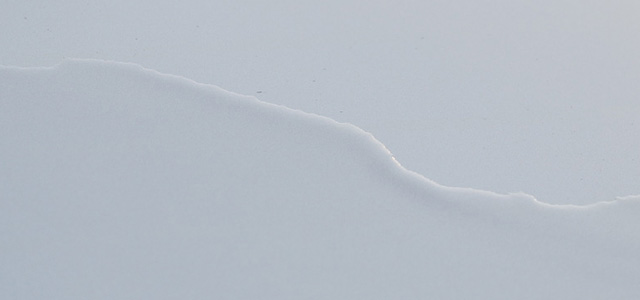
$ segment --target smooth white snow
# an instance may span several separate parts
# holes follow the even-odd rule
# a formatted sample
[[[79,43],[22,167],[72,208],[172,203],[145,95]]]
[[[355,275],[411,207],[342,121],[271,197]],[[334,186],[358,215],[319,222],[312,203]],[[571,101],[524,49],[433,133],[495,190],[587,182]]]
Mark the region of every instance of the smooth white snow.
[[[640,193],[640,123],[640,84],[640,1],[513,1],[503,0],[363,1],[359,0],[291,1],[233,0],[139,1],[4,1],[0,14],[0,64],[18,66],[51,66],[68,57],[92,58],[132,62],[167,73],[176,74],[264,100],[354,124],[378,137],[406,167],[446,185],[485,189],[502,192],[526,192],[545,202],[557,204],[587,204]]]
[[[640,198],[632,197],[586,206],[544,204],[525,194],[503,195],[483,191],[441,186],[400,166],[385,147],[372,136],[354,126],[263,102],[179,77],[161,74],[132,64],[86,60],[69,60],[53,68],[0,68],[0,299],[497,299],[638,299],[640,271]]]

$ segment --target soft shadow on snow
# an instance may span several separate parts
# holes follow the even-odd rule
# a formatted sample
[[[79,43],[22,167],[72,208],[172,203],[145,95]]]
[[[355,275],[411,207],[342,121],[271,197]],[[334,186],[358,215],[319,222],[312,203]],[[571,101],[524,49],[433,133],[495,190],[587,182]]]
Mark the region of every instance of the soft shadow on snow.
[[[441,299],[480,298],[503,299],[530,299],[611,296],[621,298],[638,296],[640,196],[630,196],[585,206],[545,204],[526,194],[505,195],[465,188],[445,187],[403,168],[379,141],[356,126],[279,106],[172,75],[161,74],[133,64],[88,60],[69,60],[53,68],[0,68],[0,235],[3,246],[0,296],[7,298],[175,299],[180,298],[362,298],[373,299],[434,297]]]

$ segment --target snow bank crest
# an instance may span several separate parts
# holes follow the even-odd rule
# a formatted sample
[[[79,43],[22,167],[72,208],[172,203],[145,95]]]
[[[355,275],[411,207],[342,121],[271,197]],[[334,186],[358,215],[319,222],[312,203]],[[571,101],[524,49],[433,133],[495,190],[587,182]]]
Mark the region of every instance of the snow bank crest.
[[[575,205],[553,205],[538,201],[534,196],[522,193],[514,193],[505,195],[469,188],[444,187],[415,172],[405,169],[393,156],[385,146],[369,133],[351,124],[338,122],[326,117],[260,101],[256,97],[243,95],[231,92],[214,85],[199,83],[184,77],[161,73],[136,64],[92,59],[65,59],[62,63],[53,67],[27,68],[0,66],[5,73],[21,76],[77,76],[104,77],[111,81],[115,78],[117,82],[111,82],[116,87],[127,83],[146,82],[167,93],[187,92],[197,98],[205,98],[217,105],[221,105],[239,110],[243,109],[268,116],[276,122],[297,122],[301,126],[308,126],[322,129],[326,135],[334,137],[348,148],[358,151],[358,155],[368,159],[368,164],[383,176],[409,189],[414,189],[413,193],[420,193],[444,195],[454,201],[467,198],[469,202],[490,202],[502,203],[513,202],[508,205],[521,205],[516,203],[527,203],[526,206],[535,205],[549,209],[572,210],[581,210],[609,206],[617,202],[634,203],[639,201],[639,196],[618,197],[616,200],[581,206]]]

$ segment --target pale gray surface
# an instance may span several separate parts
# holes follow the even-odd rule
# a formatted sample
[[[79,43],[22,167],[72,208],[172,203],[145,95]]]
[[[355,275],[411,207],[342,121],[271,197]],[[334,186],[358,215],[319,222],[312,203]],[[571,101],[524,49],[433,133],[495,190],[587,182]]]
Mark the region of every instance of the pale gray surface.
[[[0,14],[0,65],[51,66],[66,57],[96,58],[135,62],[150,68],[218,85],[238,93],[257,95],[260,99],[352,123],[377,136],[405,166],[445,185],[480,188],[500,192],[525,191],[548,203],[591,203],[629,194],[639,194],[640,168],[640,128],[636,120],[640,112],[640,35],[640,3],[633,1],[407,1],[188,1],[4,1]]]

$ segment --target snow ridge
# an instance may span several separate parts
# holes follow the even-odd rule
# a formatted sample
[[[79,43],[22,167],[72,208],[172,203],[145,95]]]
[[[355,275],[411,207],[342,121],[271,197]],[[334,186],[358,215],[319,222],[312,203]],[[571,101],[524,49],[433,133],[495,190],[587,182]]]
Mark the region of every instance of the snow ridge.
[[[133,63],[129,63],[92,59],[65,59],[62,63],[52,67],[28,67],[0,66],[1,71],[26,75],[36,73],[45,73],[52,77],[56,73],[79,72],[127,72],[159,82],[158,84],[196,91],[208,94],[214,98],[221,98],[228,97],[235,98],[233,102],[224,104],[235,106],[239,109],[259,109],[262,113],[284,118],[310,126],[323,127],[332,130],[332,134],[342,136],[341,141],[351,143],[350,147],[358,147],[380,171],[389,174],[391,180],[399,180],[416,190],[429,191],[433,193],[450,193],[452,199],[463,197],[492,198],[518,202],[531,202],[547,208],[565,210],[580,210],[611,206],[619,206],[615,203],[622,201],[626,203],[640,203],[640,195],[623,196],[613,200],[584,205],[551,204],[539,201],[534,196],[524,193],[511,193],[506,195],[472,188],[448,187],[440,185],[418,173],[406,169],[397,161],[386,147],[371,134],[356,126],[348,123],[340,123],[327,117],[261,101],[255,97],[243,95],[231,92],[214,85],[199,83],[181,76],[162,73]]]

